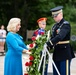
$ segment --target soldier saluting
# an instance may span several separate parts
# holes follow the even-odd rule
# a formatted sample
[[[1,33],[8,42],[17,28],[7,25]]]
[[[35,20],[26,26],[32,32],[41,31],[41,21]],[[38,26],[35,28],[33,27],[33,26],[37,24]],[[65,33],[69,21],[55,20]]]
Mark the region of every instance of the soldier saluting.
[[[52,16],[56,23],[52,28],[52,35],[49,41],[45,43],[47,43],[47,47],[50,51],[50,49],[54,48],[53,57],[53,59],[60,73],[60,75],[70,75],[70,67],[71,59],[75,57],[72,49],[70,43],[70,38],[71,28],[70,23],[63,18],[63,9],[62,11],[63,6],[60,6],[56,7],[50,10],[52,14]],[[58,75],[54,67],[53,68],[53,75]]]

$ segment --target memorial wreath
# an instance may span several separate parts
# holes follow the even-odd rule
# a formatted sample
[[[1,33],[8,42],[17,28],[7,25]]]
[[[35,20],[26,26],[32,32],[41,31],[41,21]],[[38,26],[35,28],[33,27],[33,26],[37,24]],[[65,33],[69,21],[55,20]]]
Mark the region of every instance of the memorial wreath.
[[[43,49],[43,47],[48,38],[48,36],[49,36],[47,32],[44,34],[45,33],[41,33],[41,35],[37,35],[37,37],[32,36],[34,37],[32,37],[33,43],[28,45],[28,47],[32,48],[31,51],[32,52],[29,57],[29,61],[25,63],[25,67],[28,67],[26,69],[27,71],[28,72],[23,75],[40,75],[42,74],[38,71],[38,67],[40,62],[40,55],[42,54],[40,54]],[[33,47],[34,47],[34,48],[33,49]]]

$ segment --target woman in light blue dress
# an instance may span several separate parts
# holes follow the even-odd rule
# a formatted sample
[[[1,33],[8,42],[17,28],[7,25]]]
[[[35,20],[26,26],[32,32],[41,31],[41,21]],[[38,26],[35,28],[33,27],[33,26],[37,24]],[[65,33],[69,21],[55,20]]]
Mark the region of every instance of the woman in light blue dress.
[[[28,53],[29,53],[28,50],[27,46],[24,44],[23,39],[20,35],[15,32],[18,32],[21,27],[20,22],[21,20],[18,18],[13,18],[11,19],[10,20],[8,24],[7,29],[8,33],[6,37],[6,42],[8,50],[7,51],[5,56],[4,69],[4,75],[23,75],[22,66],[22,54],[23,52]]]

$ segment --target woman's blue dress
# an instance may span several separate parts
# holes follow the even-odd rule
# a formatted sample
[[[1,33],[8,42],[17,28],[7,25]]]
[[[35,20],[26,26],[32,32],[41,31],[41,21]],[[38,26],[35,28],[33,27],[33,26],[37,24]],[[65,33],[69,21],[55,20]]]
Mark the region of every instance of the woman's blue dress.
[[[24,44],[23,39],[21,36],[16,33],[9,32],[7,35],[6,40],[7,47],[8,49],[5,56],[4,67],[4,75],[23,75],[22,66],[22,53],[23,49],[27,49],[26,45]]]

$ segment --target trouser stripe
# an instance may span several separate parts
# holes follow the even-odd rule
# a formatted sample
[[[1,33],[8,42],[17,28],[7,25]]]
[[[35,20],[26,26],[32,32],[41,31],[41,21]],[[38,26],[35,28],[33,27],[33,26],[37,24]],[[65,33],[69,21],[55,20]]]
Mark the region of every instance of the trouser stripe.
[[[70,61],[66,60],[66,75],[69,75],[68,71],[69,73],[69,71],[68,67],[69,69],[69,62]]]

